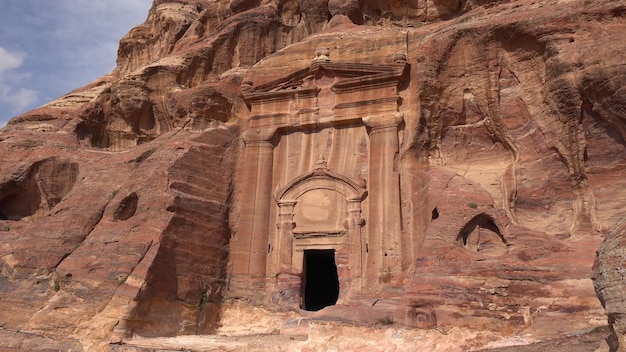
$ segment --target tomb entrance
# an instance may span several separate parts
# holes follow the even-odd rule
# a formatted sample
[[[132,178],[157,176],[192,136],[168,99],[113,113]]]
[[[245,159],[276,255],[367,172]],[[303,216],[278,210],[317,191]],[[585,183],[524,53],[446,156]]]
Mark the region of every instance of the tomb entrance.
[[[243,135],[244,153],[240,194],[242,199],[237,228],[230,245],[229,295],[283,306],[311,308],[307,302],[307,273],[312,269],[307,263],[322,258],[328,259],[329,270],[337,273],[337,304],[346,303],[364,290],[376,291],[400,276],[403,262],[411,262],[410,245],[402,245],[400,179],[396,164],[403,130],[403,116],[399,109],[400,99],[398,91],[409,74],[405,56],[395,55],[391,63],[383,64],[345,63],[330,61],[329,50],[318,50],[310,66],[274,81],[255,86],[251,81],[244,79],[241,93],[250,111],[248,127]],[[300,302],[298,293],[304,296],[304,302]]]
[[[336,304],[339,296],[340,288],[338,278],[337,267],[335,263],[335,251],[331,249],[329,250],[305,250],[303,260],[302,287],[302,308],[309,311],[316,311],[328,306]]]

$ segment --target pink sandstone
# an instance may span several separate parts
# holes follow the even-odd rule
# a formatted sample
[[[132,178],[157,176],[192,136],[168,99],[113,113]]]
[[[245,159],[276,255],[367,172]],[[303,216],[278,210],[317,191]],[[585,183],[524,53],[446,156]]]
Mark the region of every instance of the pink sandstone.
[[[155,0],[146,22],[130,31],[119,43],[117,68],[111,73],[48,104],[11,120],[0,134],[0,350],[38,350],[133,351],[185,349],[313,350],[320,348],[347,350],[479,350],[554,340],[583,341],[582,335],[594,337],[593,349],[624,349],[623,219],[626,214],[626,78],[625,5],[620,1],[546,0],[489,1]],[[598,334],[609,323],[612,335],[607,345]]]

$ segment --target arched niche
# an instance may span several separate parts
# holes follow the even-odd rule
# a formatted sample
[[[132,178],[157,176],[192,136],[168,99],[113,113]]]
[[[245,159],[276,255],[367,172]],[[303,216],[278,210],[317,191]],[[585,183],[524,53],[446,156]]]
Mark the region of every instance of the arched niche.
[[[360,223],[361,203],[366,195],[366,191],[353,181],[342,175],[325,170],[318,170],[299,176],[277,192],[275,196],[280,209],[279,213],[281,217],[278,223],[285,222],[292,223],[293,233],[297,235],[311,233],[334,235],[338,234],[354,223]]]
[[[364,222],[361,216],[362,203],[368,193],[355,182],[344,176],[322,168],[310,172],[294,179],[275,193],[275,199],[279,208],[277,223],[277,237],[274,245],[278,248],[272,248],[270,243],[268,268],[270,273],[288,272],[300,276],[303,272],[304,252],[312,250],[334,250],[340,288],[339,300],[342,301],[350,287],[355,288],[354,279],[361,277],[365,250],[365,241],[362,237],[361,228]]]

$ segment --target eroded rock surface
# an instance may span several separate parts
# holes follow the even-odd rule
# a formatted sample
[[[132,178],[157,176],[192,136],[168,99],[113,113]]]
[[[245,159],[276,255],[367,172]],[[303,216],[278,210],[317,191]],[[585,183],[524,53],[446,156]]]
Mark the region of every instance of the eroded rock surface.
[[[594,276],[594,283],[598,297],[606,311],[611,328],[611,335],[608,340],[612,348],[618,350],[623,350],[626,345],[625,302],[626,275],[624,273],[626,261],[625,243],[626,239],[626,221],[622,220],[608,233],[597,253]]]
[[[393,344],[396,349],[475,350],[581,335],[607,323],[590,278],[597,248],[596,289],[614,330],[613,348],[623,344],[623,219],[626,214],[626,79],[625,6],[620,1],[382,1],[316,0],[244,1],[155,0],[145,23],[131,30],[120,42],[117,69],[90,84],[10,121],[0,132],[0,303],[1,347],[17,350],[55,349],[137,351],[153,348],[233,347],[264,349],[245,339],[166,343],[148,338],[203,334],[266,334],[275,348],[308,348],[340,331],[344,339],[328,344],[329,348],[365,348]],[[338,299],[319,311],[307,311],[304,299],[308,251],[329,251],[338,279]],[[371,336],[371,341],[356,342],[349,336]]]

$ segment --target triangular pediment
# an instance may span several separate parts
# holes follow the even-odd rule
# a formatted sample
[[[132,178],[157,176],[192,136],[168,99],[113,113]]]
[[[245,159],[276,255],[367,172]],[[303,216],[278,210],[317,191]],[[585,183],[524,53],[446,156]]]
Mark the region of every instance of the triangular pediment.
[[[381,84],[389,84],[400,85],[404,80],[408,64],[403,61],[387,64],[338,63],[326,61],[312,63],[309,67],[299,70],[279,79],[257,86],[253,86],[252,82],[247,82],[242,85],[241,93],[245,100],[250,103],[266,100],[273,100],[280,97],[286,98],[300,94],[314,93],[322,88],[316,83],[325,78],[332,78],[330,89],[339,93],[346,90],[366,90],[373,86]]]

